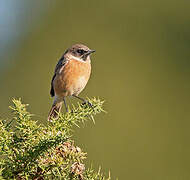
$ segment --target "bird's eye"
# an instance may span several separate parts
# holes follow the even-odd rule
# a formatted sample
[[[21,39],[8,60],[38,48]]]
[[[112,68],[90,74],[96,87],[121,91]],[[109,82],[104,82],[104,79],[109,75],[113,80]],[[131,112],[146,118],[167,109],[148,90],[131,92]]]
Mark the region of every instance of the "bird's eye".
[[[78,48],[77,53],[82,54],[84,54],[84,50],[80,49],[79,50]]]

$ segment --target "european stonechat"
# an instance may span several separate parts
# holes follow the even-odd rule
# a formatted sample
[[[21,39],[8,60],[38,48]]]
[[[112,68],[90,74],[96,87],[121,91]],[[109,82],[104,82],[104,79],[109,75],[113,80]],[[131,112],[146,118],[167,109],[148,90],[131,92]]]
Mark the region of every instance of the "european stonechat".
[[[51,83],[51,88],[50,93],[52,97],[54,97],[53,105],[52,106],[48,116],[48,120],[51,120],[51,118],[57,118],[62,106],[63,102],[68,113],[68,109],[65,98],[68,96],[72,96],[77,98],[85,102],[87,102],[86,100],[78,96],[78,95],[85,87],[89,79],[91,72],[91,61],[90,57],[91,53],[95,52],[95,50],[91,50],[86,46],[82,44],[76,44],[71,47],[65,51],[65,52],[61,58],[58,62],[55,68],[54,74]]]

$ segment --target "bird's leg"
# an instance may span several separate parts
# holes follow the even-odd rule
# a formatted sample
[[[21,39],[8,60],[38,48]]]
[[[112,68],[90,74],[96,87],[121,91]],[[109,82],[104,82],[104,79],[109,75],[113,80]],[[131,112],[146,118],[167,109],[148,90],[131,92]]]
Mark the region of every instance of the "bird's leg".
[[[67,113],[68,111],[68,107],[66,103],[65,96],[63,99],[66,111]]]
[[[88,101],[87,100],[75,95],[71,95],[76,98],[77,98],[87,104],[91,107],[93,107],[91,103]]]

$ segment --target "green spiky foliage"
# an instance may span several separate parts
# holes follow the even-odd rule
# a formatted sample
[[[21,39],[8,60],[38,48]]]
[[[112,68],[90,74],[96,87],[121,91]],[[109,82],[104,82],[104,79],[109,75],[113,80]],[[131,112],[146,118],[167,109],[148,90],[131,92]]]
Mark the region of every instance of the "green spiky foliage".
[[[94,121],[94,115],[103,112],[102,106],[103,102],[95,98],[88,101],[94,106],[90,107],[86,104],[78,104],[78,107],[73,106],[70,112],[63,114],[59,114],[59,118],[56,120],[54,119],[46,125],[37,123],[33,118],[35,117],[26,110],[27,104],[22,104],[20,100],[13,99],[13,105],[10,107],[14,116],[11,121],[0,120],[0,179],[16,179],[23,180],[28,179],[43,180],[47,179],[82,180],[82,179],[89,180],[106,180],[110,179],[110,176],[106,177],[99,171],[95,171],[91,168],[86,168],[84,162],[87,154],[82,151],[74,142],[72,139],[74,125],[80,127],[80,123],[84,123],[86,120],[91,119]]]

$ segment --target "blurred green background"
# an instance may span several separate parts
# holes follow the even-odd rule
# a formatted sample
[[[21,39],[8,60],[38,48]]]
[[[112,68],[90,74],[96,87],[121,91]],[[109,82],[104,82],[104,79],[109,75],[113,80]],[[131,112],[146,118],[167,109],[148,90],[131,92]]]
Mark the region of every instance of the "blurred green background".
[[[7,117],[8,109],[12,97],[21,97],[25,103],[30,104],[29,110],[36,115],[37,120],[45,122],[52,100],[49,94],[51,80],[56,63],[66,49],[74,43],[84,43],[97,52],[92,55],[92,76],[85,90],[81,93],[81,97],[99,97],[106,100],[104,107],[108,113],[96,116],[96,126],[91,122],[76,131],[75,138],[78,145],[82,146],[83,150],[88,152],[88,164],[92,163],[96,169],[100,164],[105,172],[111,171],[112,177],[124,180],[186,180],[190,178],[190,73],[190,1],[186,0],[99,0],[94,1],[84,0],[77,1],[71,0],[35,0],[31,1],[21,0],[0,0],[0,111],[1,117]]]

